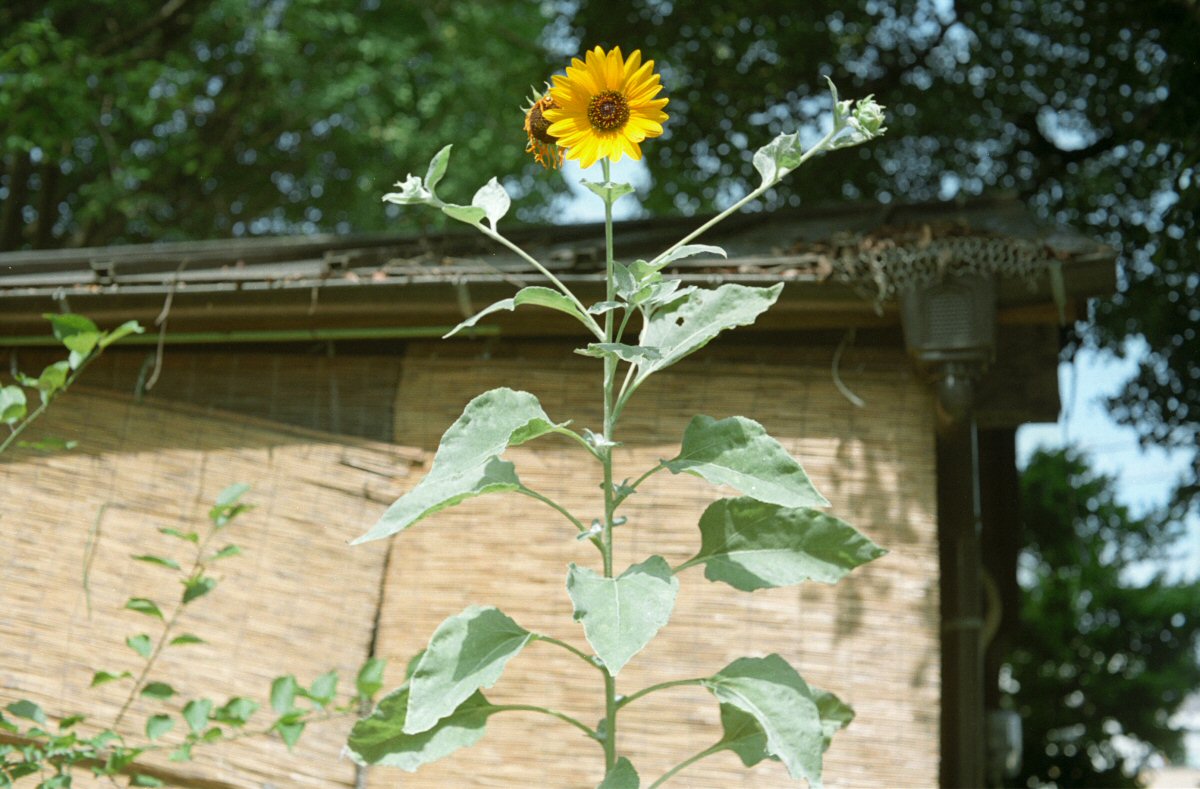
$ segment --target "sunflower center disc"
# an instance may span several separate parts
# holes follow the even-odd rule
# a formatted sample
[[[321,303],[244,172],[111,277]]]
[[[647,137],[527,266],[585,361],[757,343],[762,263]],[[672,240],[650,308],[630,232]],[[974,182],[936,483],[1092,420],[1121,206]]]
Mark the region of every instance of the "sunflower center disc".
[[[544,116],[544,109],[553,109],[557,106],[551,98],[547,96],[537,102],[530,110],[528,116],[529,133],[538,140],[547,144],[555,144],[558,140],[549,134],[548,130],[551,124]]]
[[[608,131],[620,128],[629,120],[630,114],[629,104],[622,93],[609,90],[596,94],[591,98],[588,109],[588,120],[594,128],[604,131]]]

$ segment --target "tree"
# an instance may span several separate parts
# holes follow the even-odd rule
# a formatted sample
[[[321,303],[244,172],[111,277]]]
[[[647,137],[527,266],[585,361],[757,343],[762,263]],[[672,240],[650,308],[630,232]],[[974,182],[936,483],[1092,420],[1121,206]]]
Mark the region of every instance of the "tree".
[[[1199,6],[1195,0],[989,0],[968,3],[951,0],[815,0],[785,11],[772,0],[748,0],[734,4],[688,4],[643,0],[618,13],[599,0],[581,0],[571,22],[573,39],[590,43],[636,43],[661,61],[673,116],[662,142],[648,148],[652,174],[662,187],[646,206],[651,211],[696,212],[727,204],[758,182],[750,161],[754,149],[779,132],[798,128],[811,139],[829,110],[821,74],[830,74],[848,96],[875,93],[888,107],[889,134],[875,147],[837,154],[840,166],[821,168],[767,196],[768,204],[866,198],[879,201],[944,199],[999,190],[1017,191],[1043,220],[1073,227],[1119,250],[1121,265],[1119,293],[1100,304],[1079,342],[1120,352],[1127,337],[1142,337],[1150,348],[1138,374],[1113,403],[1115,417],[1137,428],[1144,442],[1193,452],[1200,444],[1200,97]],[[1176,516],[1200,503],[1200,454],[1192,474],[1178,489]],[[782,113],[768,109],[785,97]]]
[[[377,203],[386,188],[451,140],[461,140],[445,192],[462,198],[493,173],[526,199],[517,212],[524,221],[553,220],[556,180],[533,176],[516,110],[531,83],[538,85],[585,46],[619,44],[657,58],[671,102],[665,136],[645,149],[658,188],[644,202],[649,213],[693,213],[727,205],[757,182],[751,153],[780,131],[798,128],[811,141],[829,109],[821,74],[832,75],[848,96],[876,93],[888,106],[890,132],[880,145],[833,154],[840,160],[766,195],[767,205],[840,200],[944,199],[999,190],[1017,191],[1045,221],[1073,226],[1121,252],[1120,292],[1101,305],[1079,341],[1120,352],[1127,336],[1143,337],[1150,349],[1137,376],[1113,405],[1117,418],[1137,427],[1145,442],[1186,451],[1200,445],[1200,225],[1200,58],[1200,5],[1194,0],[858,0],[813,0],[789,10],[770,0],[702,4],[647,0],[618,5],[592,0],[473,3],[425,0],[6,0],[0,9],[0,249],[278,233],[403,229]],[[1200,504],[1200,461],[1178,489],[1177,515]]]
[[[1085,458],[1070,449],[1035,453],[1021,478],[1025,552],[1021,558],[1021,629],[1015,633],[1007,688],[1024,726],[1024,767],[1015,784],[1073,786],[1137,786],[1137,776],[1151,752],[1179,758],[1183,735],[1167,723],[1187,694],[1200,686],[1200,619],[1195,604],[1200,597],[1200,582],[1172,583],[1158,573],[1143,581],[1146,560],[1166,554],[1179,537],[1178,525],[1155,515],[1135,517],[1115,497],[1113,480],[1090,469]]]
[[[265,234],[359,231],[393,227],[379,197],[416,162],[426,162],[448,139],[463,140],[456,153],[470,164],[453,168],[444,191],[474,190],[477,180],[518,169],[524,161],[520,93],[544,71],[538,40],[544,21],[535,5],[513,0],[485,4],[427,0],[100,0],[4,0],[0,12],[0,250]]]

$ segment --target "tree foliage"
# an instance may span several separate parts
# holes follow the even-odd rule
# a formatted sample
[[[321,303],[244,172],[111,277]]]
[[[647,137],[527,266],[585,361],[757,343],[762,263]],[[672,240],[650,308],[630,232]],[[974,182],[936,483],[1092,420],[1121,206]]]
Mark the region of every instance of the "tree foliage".
[[[462,141],[459,155],[487,160],[502,173],[522,165],[520,92],[543,67],[536,41],[544,23],[536,5],[509,0],[489,4],[361,0],[8,0],[0,6],[0,234],[0,249],[84,245],[275,233],[371,230],[390,222],[378,196],[415,161],[425,161],[451,137]]]
[[[1036,453],[1021,478],[1025,552],[1021,559],[1022,606],[1010,661],[1012,701],[1024,720],[1024,773],[1014,784],[1033,786],[1052,782],[1060,786],[1137,786],[1137,775],[1151,752],[1179,758],[1183,734],[1167,723],[1188,692],[1200,685],[1200,619],[1194,602],[1200,598],[1200,582],[1175,583],[1160,575],[1138,580],[1137,564],[1169,551],[1180,535],[1171,522],[1155,516],[1135,517],[1115,499],[1113,480],[1091,470],[1083,457],[1070,449]]]

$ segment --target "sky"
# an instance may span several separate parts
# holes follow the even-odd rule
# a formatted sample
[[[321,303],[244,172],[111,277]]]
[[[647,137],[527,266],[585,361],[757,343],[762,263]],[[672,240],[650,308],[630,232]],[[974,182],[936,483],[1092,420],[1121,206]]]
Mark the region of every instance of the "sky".
[[[1134,373],[1139,359],[1146,354],[1146,346],[1139,340],[1126,345],[1126,358],[1121,359],[1112,354],[1093,351],[1081,351],[1074,362],[1061,364],[1058,372],[1062,408],[1058,422],[1026,425],[1019,429],[1017,436],[1018,465],[1023,468],[1037,448],[1071,446],[1086,453],[1095,469],[1115,478],[1118,498],[1137,515],[1166,503],[1174,482],[1188,470],[1189,453],[1139,447],[1136,431],[1113,421],[1104,405],[1105,398],[1115,394]],[[1188,522],[1188,537],[1182,542],[1167,569],[1173,578],[1200,578],[1200,518],[1193,516]],[[1156,565],[1140,568],[1143,573],[1154,572]],[[1129,578],[1136,582],[1139,572]]]

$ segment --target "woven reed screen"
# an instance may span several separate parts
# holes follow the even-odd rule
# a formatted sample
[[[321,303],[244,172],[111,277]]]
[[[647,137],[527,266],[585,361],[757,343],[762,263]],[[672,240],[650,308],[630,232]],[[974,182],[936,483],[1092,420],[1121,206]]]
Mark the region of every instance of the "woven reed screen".
[[[149,403],[183,403],[216,408],[307,428],[389,442],[393,432],[391,413],[402,360],[399,355],[331,353],[330,346],[314,344],[302,350],[267,351],[235,346],[210,351],[183,346],[166,346],[157,382],[144,398]],[[152,374],[154,349],[114,346],[90,365],[84,380],[88,387],[131,393]],[[64,356],[60,351],[22,350],[14,360],[30,375]],[[0,356],[0,362],[6,370],[13,356]]]
[[[141,660],[123,643],[127,634],[158,633],[158,621],[121,609],[129,596],[157,599],[168,615],[181,590],[170,571],[130,560],[132,554],[173,555],[190,562],[182,542],[159,534],[159,526],[186,530],[201,526],[213,499],[228,483],[245,482],[254,486],[244,499],[256,508],[238,519],[215,547],[234,541],[245,551],[214,568],[222,583],[207,597],[192,604],[178,629],[203,637],[207,644],[169,649],[152,678],[170,681],[181,694],[169,706],[176,716],[184,701],[204,694],[219,704],[237,694],[263,703],[257,725],[269,724],[268,690],[272,677],[293,672],[305,684],[327,669],[338,669],[349,683],[369,648],[385,554],[383,543],[352,548],[346,544],[398,494],[396,481],[375,471],[406,472],[412,455],[399,448],[319,434],[252,419],[185,407],[140,406],[109,392],[75,390],[58,402],[32,432],[77,438],[79,449],[61,455],[6,454],[0,474],[0,705],[28,697],[56,716],[80,711],[99,724],[111,722],[127,691],[118,683],[88,689],[94,669],[138,672]],[[292,755],[278,739],[258,738],[197,750],[197,764],[154,764],[237,788],[353,786],[354,768],[339,755],[350,721],[312,726]],[[138,701],[122,729],[139,733],[148,714],[163,711],[160,704]],[[82,584],[85,546],[94,529],[95,548],[88,576],[90,615]],[[178,742],[185,728],[180,718],[164,742]],[[96,785],[79,777],[75,786]]]
[[[827,786],[915,787],[936,785],[938,765],[939,653],[933,428],[928,397],[900,356],[884,355],[844,373],[846,381],[869,405],[857,410],[835,390],[826,354],[801,365],[687,361],[640,390],[621,423],[618,478],[636,476],[661,458],[672,457],[691,414],[752,416],[798,456],[839,514],[891,551],[835,586],[816,585],[744,593],[704,581],[701,569],[686,571],[671,623],[620,673],[617,690],[628,692],[655,682],[712,674],[737,657],[780,652],[813,684],[834,691],[856,708],[858,719],[836,739],[826,761]],[[476,498],[419,524],[393,540],[378,645],[396,667],[388,679],[399,681],[399,665],[423,647],[438,622],[472,603],[496,605],[526,627],[588,649],[563,586],[568,562],[598,564],[597,554],[560,515],[536,501],[510,494]],[[584,360],[546,361],[543,353],[512,359],[422,358],[419,350],[407,358],[397,401],[396,441],[431,449],[470,397],[502,384],[535,392],[552,418],[598,429],[599,365]],[[373,770],[372,787],[596,787],[601,750],[573,729],[549,717],[513,712],[494,716],[481,743],[414,774]],[[718,740],[717,705],[703,689],[684,686],[653,694],[628,707],[621,716],[620,742],[647,784],[674,764]],[[692,555],[698,546],[697,518],[708,502],[732,492],[716,490],[700,479],[659,473],[626,504],[630,523],[619,528],[618,570],[658,552],[674,565]],[[538,702],[595,723],[602,715],[600,677],[561,649],[537,642],[513,661],[488,697],[506,703]],[[589,519],[600,514],[599,467],[576,445],[555,436],[509,451],[523,481]],[[747,772],[732,753],[723,753],[688,768],[669,785],[697,789],[795,787],[778,763],[764,763]]]

